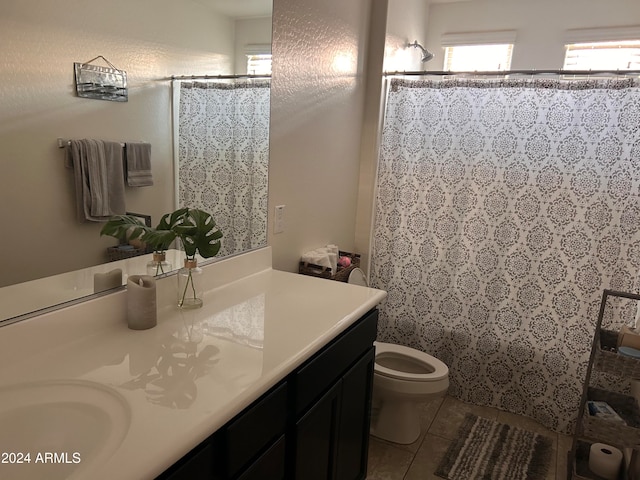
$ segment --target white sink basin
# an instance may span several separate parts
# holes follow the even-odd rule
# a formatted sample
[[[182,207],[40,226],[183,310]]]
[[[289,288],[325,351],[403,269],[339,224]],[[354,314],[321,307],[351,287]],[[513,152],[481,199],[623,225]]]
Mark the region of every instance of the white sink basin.
[[[126,435],[130,424],[130,410],[125,399],[116,391],[96,383],[83,381],[49,381],[0,387],[0,478],[21,480],[81,478],[84,470],[96,462],[104,461],[118,448]]]

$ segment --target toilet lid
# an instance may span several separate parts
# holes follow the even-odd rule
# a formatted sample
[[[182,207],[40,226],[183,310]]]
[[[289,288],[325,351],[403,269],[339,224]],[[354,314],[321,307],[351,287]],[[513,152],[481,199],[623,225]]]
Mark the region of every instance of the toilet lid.
[[[374,369],[376,373],[382,375],[392,378],[410,381],[415,381],[426,382],[443,380],[448,377],[448,366],[438,359],[426,353],[405,346],[392,344],[381,342],[374,342],[376,350],[376,356],[387,354],[394,355],[398,357],[407,357],[414,363],[420,363],[424,364],[434,371],[427,373],[411,373],[393,369],[380,365],[376,361]]]
[[[348,283],[363,286],[368,287],[368,283],[365,276],[363,271],[359,268],[354,268],[350,273],[348,279]]]

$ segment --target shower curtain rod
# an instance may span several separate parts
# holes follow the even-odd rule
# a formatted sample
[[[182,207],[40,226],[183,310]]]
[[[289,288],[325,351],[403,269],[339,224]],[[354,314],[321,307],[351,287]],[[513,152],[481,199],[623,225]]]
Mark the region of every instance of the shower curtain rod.
[[[241,75],[187,75],[177,76],[173,75],[168,79],[173,80],[184,80],[207,79],[270,79],[272,75],[263,75],[243,74]]]
[[[573,76],[596,75],[640,75],[640,70],[627,70],[623,71],[619,70],[505,70],[503,71],[411,71],[404,71],[384,72],[382,76],[451,76],[458,75],[481,76],[529,75],[562,75]]]

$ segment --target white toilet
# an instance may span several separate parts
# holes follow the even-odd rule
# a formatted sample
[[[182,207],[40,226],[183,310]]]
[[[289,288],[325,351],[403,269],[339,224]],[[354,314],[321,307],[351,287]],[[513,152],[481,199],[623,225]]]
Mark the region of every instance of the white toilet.
[[[420,437],[420,405],[446,394],[449,384],[449,371],[447,365],[433,356],[409,347],[381,342],[374,342],[376,350],[375,359],[371,426],[370,433],[375,436],[388,441],[401,444],[411,444]],[[349,283],[367,285],[366,278],[360,269],[349,277]]]
[[[374,373],[372,420],[370,434],[388,441],[401,444],[410,444],[417,440],[420,435],[420,405],[446,394],[449,384],[447,365],[436,358],[423,352],[404,346],[379,342],[375,342],[376,351]]]

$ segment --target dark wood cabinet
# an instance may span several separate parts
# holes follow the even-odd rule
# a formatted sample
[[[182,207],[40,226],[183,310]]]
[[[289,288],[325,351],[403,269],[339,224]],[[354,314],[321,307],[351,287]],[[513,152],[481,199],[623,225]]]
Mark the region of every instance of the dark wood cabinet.
[[[337,432],[336,467],[335,478],[342,480],[362,479],[366,478],[367,468],[371,406],[371,396],[373,385],[373,376],[375,360],[375,350],[372,346],[365,355],[344,375],[341,382],[340,419]]]
[[[283,435],[263,454],[255,461],[251,463],[249,467],[238,478],[238,480],[281,480],[285,479],[285,455],[286,449],[285,436]]]
[[[331,387],[304,415],[296,424],[295,433],[295,473],[293,477],[297,479],[322,480],[332,479],[343,480],[365,479],[366,473],[371,402],[372,379],[375,355],[375,350],[371,346],[368,351],[341,377]]]
[[[157,479],[170,480],[191,480],[210,479],[214,478],[214,465],[212,461],[213,453],[213,445],[207,440],[193,450],[160,476]]]
[[[340,405],[340,385],[337,384],[321,397],[304,415],[296,424],[295,431],[294,453],[292,457],[295,461],[295,469],[292,478],[311,480],[326,480],[334,477],[334,471],[337,443],[335,437]]]
[[[214,434],[158,478],[164,480],[256,480],[260,479],[339,480],[363,480],[366,476],[367,457],[375,354],[373,344],[376,336],[378,312],[374,309],[363,317]]]
[[[218,478],[225,479],[234,478],[267,450],[275,444],[277,440],[285,434],[287,418],[287,382],[283,382],[252,405],[219,431],[215,438],[217,444],[215,462],[218,466]]]

